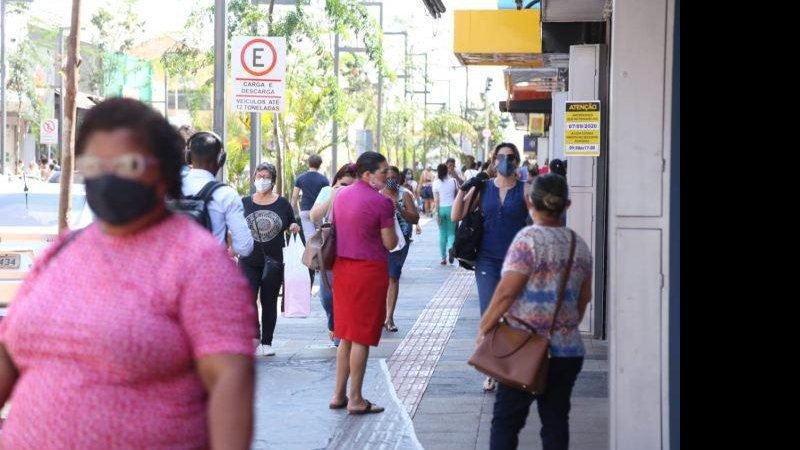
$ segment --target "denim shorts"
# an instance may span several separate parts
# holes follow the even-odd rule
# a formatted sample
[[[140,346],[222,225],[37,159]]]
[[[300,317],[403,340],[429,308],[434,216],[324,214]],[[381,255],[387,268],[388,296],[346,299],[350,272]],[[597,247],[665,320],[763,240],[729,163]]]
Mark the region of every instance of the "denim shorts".
[[[406,240],[406,246],[402,250],[395,252],[389,252],[389,277],[392,278],[399,279],[401,275],[404,264],[408,254],[411,243],[407,237]]]

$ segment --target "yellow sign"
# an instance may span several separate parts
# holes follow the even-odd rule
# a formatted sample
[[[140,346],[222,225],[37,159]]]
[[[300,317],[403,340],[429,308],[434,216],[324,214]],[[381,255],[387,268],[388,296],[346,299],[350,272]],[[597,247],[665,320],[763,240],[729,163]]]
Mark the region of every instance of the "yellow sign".
[[[565,122],[564,126],[565,138],[565,156],[583,156],[600,157],[600,152],[601,135],[600,128],[601,118],[600,105],[600,101],[593,101],[589,102],[566,102]]]
[[[543,136],[544,134],[545,115],[541,113],[530,113],[529,116],[529,133],[534,136]]]
[[[464,65],[529,66],[531,58],[542,53],[541,13],[539,9],[525,9],[521,10],[454,10],[454,54]]]

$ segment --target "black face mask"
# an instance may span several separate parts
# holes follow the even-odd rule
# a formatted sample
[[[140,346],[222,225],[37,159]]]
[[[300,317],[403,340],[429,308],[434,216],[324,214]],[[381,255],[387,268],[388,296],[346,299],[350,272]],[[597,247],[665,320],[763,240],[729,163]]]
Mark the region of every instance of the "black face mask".
[[[86,197],[90,207],[97,217],[109,224],[117,226],[128,224],[153,210],[156,205],[155,187],[148,186],[136,181],[130,180],[114,175],[109,174],[96,178],[85,180]]]

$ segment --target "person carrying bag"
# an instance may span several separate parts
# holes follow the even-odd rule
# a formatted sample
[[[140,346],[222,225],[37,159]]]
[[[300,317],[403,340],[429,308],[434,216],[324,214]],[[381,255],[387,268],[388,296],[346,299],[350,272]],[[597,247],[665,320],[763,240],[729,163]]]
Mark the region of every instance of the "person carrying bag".
[[[507,385],[535,394],[541,394],[546,388],[550,341],[563,301],[566,284],[571,272],[575,248],[575,233],[571,231],[570,252],[566,270],[559,289],[555,311],[547,337],[536,333],[538,332],[521,320],[514,320],[532,331],[531,332],[511,327],[505,319],[497,324],[490,333],[481,341],[468,363],[481,372]],[[505,315],[513,320],[514,316]]]
[[[305,249],[302,255],[302,263],[310,269],[325,273],[325,271],[331,270],[336,259],[336,232],[333,220],[333,206],[336,195],[335,189],[331,195],[331,200],[327,212],[323,221],[318,230],[307,240]],[[322,279],[328,289],[332,289],[327,276],[323,276]]]
[[[476,350],[469,363],[497,381],[490,440],[490,449],[517,449],[519,432],[525,425],[531,405],[535,400],[541,422],[542,449],[567,450],[569,443],[569,413],[572,390],[583,365],[585,349],[579,328],[592,294],[592,255],[587,244],[577,233],[561,225],[560,217],[569,205],[567,182],[563,177],[554,174],[535,177],[532,192],[524,198],[535,225],[523,228],[515,236],[502,263],[502,275],[480,323]]]

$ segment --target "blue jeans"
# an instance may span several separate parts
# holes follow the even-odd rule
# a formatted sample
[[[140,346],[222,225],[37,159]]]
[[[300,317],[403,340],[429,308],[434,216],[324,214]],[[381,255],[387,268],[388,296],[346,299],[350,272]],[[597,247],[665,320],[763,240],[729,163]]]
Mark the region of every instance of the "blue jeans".
[[[556,357],[549,360],[547,384],[544,394],[538,396],[498,383],[491,427],[490,450],[507,450],[516,449],[519,443],[518,434],[525,425],[532,401],[536,400],[542,426],[540,432],[543,450],[567,450],[569,445],[569,414],[571,406],[570,399],[574,384],[583,364],[583,357],[560,358]]]
[[[331,290],[326,285],[323,279],[320,277],[320,297],[321,303],[326,313],[328,321],[328,331],[334,331],[333,303],[333,295]],[[332,287],[333,271],[326,271],[326,275]]]
[[[476,262],[475,274],[479,297],[480,313],[482,317],[490,303],[495,290],[500,280],[503,261],[491,258],[479,258]]]

